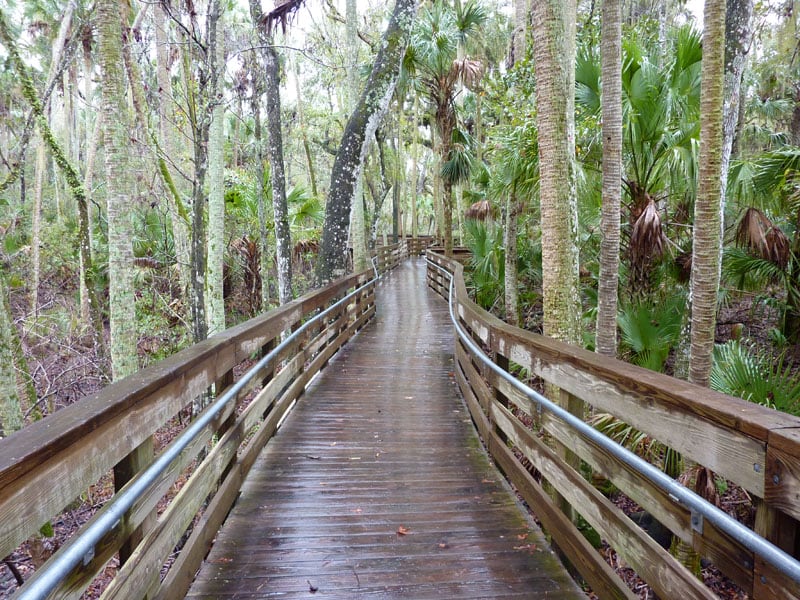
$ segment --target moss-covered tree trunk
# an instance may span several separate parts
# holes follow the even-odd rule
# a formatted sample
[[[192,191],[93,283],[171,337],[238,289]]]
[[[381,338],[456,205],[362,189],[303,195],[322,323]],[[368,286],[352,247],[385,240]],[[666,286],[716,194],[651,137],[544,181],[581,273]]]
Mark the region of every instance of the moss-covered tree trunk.
[[[187,207],[182,204],[177,180],[178,170],[175,166],[181,162],[179,158],[183,153],[175,143],[180,138],[178,129],[175,124],[175,118],[172,103],[173,91],[170,58],[170,21],[161,3],[154,3],[154,30],[156,45],[156,75],[158,88],[156,97],[157,101],[159,126],[158,141],[165,160],[161,169],[166,170],[165,185],[174,244],[175,259],[178,267],[181,291],[185,298],[190,286],[191,275],[190,271],[189,230]],[[173,185],[166,182],[168,178]]]
[[[347,264],[347,234],[356,183],[360,176],[371,140],[387,109],[397,81],[401,61],[417,6],[416,0],[397,0],[370,75],[357,106],[348,121],[332,169],[321,247],[316,273],[318,282],[325,282],[344,272]]]
[[[214,106],[211,117],[208,152],[209,156],[208,224],[207,237],[206,314],[209,336],[225,330],[225,311],[223,293],[223,269],[225,237],[224,161],[224,103],[219,99]],[[223,35],[217,38],[214,69],[220,74],[224,73],[225,60]],[[218,76],[216,84],[215,96],[221,99],[223,91],[222,77]]]
[[[17,362],[14,350],[17,344],[17,334],[10,311],[8,300],[8,293],[4,276],[0,273],[0,438],[6,437],[11,433],[22,428],[24,422],[22,404],[19,392],[17,372]]]
[[[519,309],[518,277],[517,268],[518,253],[517,242],[518,218],[520,210],[515,188],[511,190],[506,200],[505,215],[504,242],[505,249],[504,260],[504,290],[506,321],[513,326],[520,326]]]
[[[367,246],[364,188],[364,177],[363,173],[356,179],[351,210],[350,237],[350,244],[352,248],[353,267],[354,271],[358,272],[367,268],[369,260]],[[359,42],[357,32],[357,24],[358,16],[356,0],[346,0],[345,25],[346,32],[347,74],[348,107],[352,114],[358,103],[358,93],[360,89],[358,57]]]
[[[125,87],[120,6],[115,0],[100,0],[97,4],[97,21],[99,37],[99,61],[101,69],[102,111],[104,126],[107,210],[108,226],[110,341],[113,379],[120,379],[138,370],[137,349],[137,337],[132,273],[133,265],[132,233],[128,177],[129,171],[127,150],[129,146],[128,130],[129,120]]]
[[[262,14],[260,0],[250,0],[249,4],[251,18],[258,34],[264,66],[266,111],[266,127],[268,135],[267,154],[270,165],[273,211],[275,229],[279,300],[282,305],[292,299],[292,276],[291,243],[286,194],[280,100],[280,69],[279,58],[274,45],[272,30],[274,24]]]
[[[254,88],[251,105],[254,117],[254,136],[256,155],[255,173],[258,181],[257,186],[258,199],[257,204],[257,211],[259,223],[259,237],[261,288],[261,302],[262,310],[268,310],[270,299],[269,276],[270,267],[267,223],[266,222],[266,174],[262,132],[260,99],[261,95],[261,80],[257,73],[253,81]]]

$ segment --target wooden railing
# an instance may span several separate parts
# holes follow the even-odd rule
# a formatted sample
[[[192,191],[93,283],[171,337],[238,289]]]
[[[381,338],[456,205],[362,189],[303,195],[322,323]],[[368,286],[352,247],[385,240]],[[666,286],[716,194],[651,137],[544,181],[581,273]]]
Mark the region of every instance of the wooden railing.
[[[154,438],[168,427],[174,431],[197,398],[212,389],[218,398],[234,383],[234,375],[277,346],[281,338],[373,278],[372,269],[345,278],[193,346],[116,383],[0,441],[0,557],[10,553],[110,472],[114,472],[114,487],[119,491],[132,484],[165,448],[154,451]],[[275,432],[282,418],[310,381],[346,341],[375,315],[374,281],[305,331],[265,366],[169,466],[126,515],[105,536],[49,597],[78,597],[117,552],[121,563],[103,598],[182,598],[260,450]],[[387,259],[378,261],[380,273],[390,268],[406,253],[404,244],[385,247]],[[29,583],[47,571],[48,562],[30,578]],[[91,519],[100,518],[108,504]]]
[[[525,499],[564,554],[601,598],[632,598],[632,594],[566,514],[576,511],[661,598],[714,598],[713,593],[596,488],[576,464],[584,466],[608,480],[675,535],[703,555],[754,599],[800,598],[800,587],[753,552],[702,519],[638,474],[635,470],[547,412],[538,414],[535,404],[478,360],[465,344],[456,340],[456,377],[476,424],[492,456]],[[455,312],[464,329],[504,371],[524,371],[539,384],[559,387],[557,404],[574,409],[609,413],[747,491],[757,508],[755,532],[793,556],[798,557],[800,506],[800,419],[770,409],[509,326],[471,302],[464,283],[462,262],[428,251],[428,259],[453,274]],[[432,265],[428,267],[428,285],[447,300],[450,278]],[[539,433],[523,423],[539,422],[552,441],[547,444]],[[534,469],[522,465],[513,452],[520,452]],[[551,489],[561,497],[557,503]]]

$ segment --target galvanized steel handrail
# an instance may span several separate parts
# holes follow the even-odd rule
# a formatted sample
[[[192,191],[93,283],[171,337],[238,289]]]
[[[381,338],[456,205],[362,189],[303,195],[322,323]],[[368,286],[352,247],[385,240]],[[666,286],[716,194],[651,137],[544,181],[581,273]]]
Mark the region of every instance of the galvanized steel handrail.
[[[39,577],[20,589],[14,597],[20,600],[42,600],[55,590],[60,582],[83,561],[84,566],[92,560],[96,544],[109,532],[114,529],[136,502],[180,454],[245,386],[282,351],[315,324],[365,289],[377,281],[374,277],[307,321],[270,351],[217,399],[155,459],[153,463],[108,502],[99,517],[66,545],[51,560]]]
[[[702,532],[703,520],[707,520],[721,531],[735,540],[796,582],[800,583],[800,562],[700,496],[678,483],[666,474],[632,452],[612,440],[560,406],[526,385],[492,361],[461,326],[454,311],[454,274],[426,257],[426,262],[450,278],[448,305],[451,319],[459,338],[480,361],[527,398],[535,402],[540,409],[545,409],[668,494],[674,501],[691,510],[692,528]]]

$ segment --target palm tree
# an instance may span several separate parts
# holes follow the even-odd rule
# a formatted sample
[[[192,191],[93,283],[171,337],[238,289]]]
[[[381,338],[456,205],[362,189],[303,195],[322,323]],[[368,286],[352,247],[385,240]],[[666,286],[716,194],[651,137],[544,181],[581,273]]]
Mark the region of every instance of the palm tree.
[[[687,210],[695,193],[699,122],[700,69],[702,54],[701,37],[690,25],[675,30],[670,37],[668,52],[662,49],[643,33],[633,30],[623,43],[622,97],[623,119],[622,178],[629,202],[627,206],[627,227],[622,230],[622,241],[626,244],[625,255],[629,269],[628,286],[632,294],[647,295],[652,288],[652,270],[663,249],[664,210],[673,207],[676,215]],[[595,118],[600,117],[600,71],[599,58],[589,47],[582,50],[577,59],[576,76],[577,83],[576,102],[583,112]]]
[[[470,86],[480,77],[482,69],[481,63],[465,56],[459,59],[459,47],[465,48],[468,40],[475,35],[487,17],[485,10],[478,2],[471,0],[455,10],[441,0],[437,0],[421,15],[413,32],[404,62],[405,68],[413,72],[418,89],[432,113],[436,131],[435,150],[439,156],[442,187],[443,219],[442,227],[446,254],[452,254],[452,186],[459,181],[453,169],[447,166],[461,161],[458,155],[463,149],[459,145],[458,118],[455,98],[460,84]]]
[[[726,252],[723,268],[726,279],[741,289],[768,290],[774,282],[780,283],[785,299],[778,302],[781,315],[781,331],[789,343],[800,343],[800,232],[800,149],[792,146],[763,154],[752,161],[735,163],[730,183],[737,192],[736,197],[743,201],[743,213],[737,228],[736,240],[741,249],[730,249]]]
[[[612,357],[616,356],[617,340],[617,326],[616,322],[619,272],[621,179],[622,147],[622,71],[621,48],[622,37],[620,0],[603,0],[601,44],[602,78],[603,82],[601,95],[603,147],[602,169],[603,185],[602,219],[601,226],[602,235],[598,289],[598,303],[596,337],[596,351]]]
[[[544,0],[533,3],[534,60],[536,69],[538,141],[540,178],[540,202],[543,258],[544,322],[544,334],[576,345],[581,342],[577,234],[577,190],[575,160],[574,90],[575,86],[575,34],[576,6],[574,0]]]
[[[694,218],[691,287],[691,341],[689,371],[689,381],[708,387],[716,326],[717,297],[720,279],[722,239],[722,205],[723,191],[721,182],[723,137],[723,104],[725,37],[725,0],[706,0],[704,17],[701,110],[701,128],[698,187]]]

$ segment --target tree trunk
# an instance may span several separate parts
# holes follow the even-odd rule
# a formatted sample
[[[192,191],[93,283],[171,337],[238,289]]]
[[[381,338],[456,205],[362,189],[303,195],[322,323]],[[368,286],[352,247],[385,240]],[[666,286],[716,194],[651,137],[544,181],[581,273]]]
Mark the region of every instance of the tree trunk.
[[[302,96],[300,84],[300,78],[299,63],[295,60],[295,80],[296,102],[298,119],[308,171],[308,176],[312,195],[316,198],[318,194],[315,171],[308,136],[307,126],[305,120]]]
[[[510,67],[521,61],[525,58],[527,43],[527,31],[530,12],[528,0],[514,0],[513,4],[514,10],[514,26],[511,49],[511,60],[508,61]]]
[[[536,73],[539,137],[540,188],[543,270],[544,333],[559,340],[577,344],[580,340],[580,306],[578,271],[577,226],[577,199],[574,161],[575,157],[574,95],[575,77],[575,0],[541,0],[534,2],[533,17],[534,56]]]
[[[368,267],[368,253],[366,235],[366,220],[363,187],[363,172],[356,180],[351,212],[350,235],[350,240],[353,256],[353,270],[358,273]],[[347,75],[348,107],[351,113],[356,109],[358,102],[358,91],[360,87],[358,72],[358,48],[357,21],[358,17],[356,4],[356,0],[346,0],[345,22],[347,53]],[[373,214],[373,221],[378,215]]]
[[[17,334],[10,311],[4,274],[0,274],[0,439],[7,436],[11,433],[22,428],[24,422],[22,404],[19,392],[16,357],[13,349],[16,345]]]
[[[741,99],[741,87],[747,54],[751,46],[753,30],[751,24],[753,12],[753,0],[727,0],[725,23],[725,59],[723,124],[724,138],[722,150],[721,177],[723,198],[722,203],[722,211],[725,204],[724,195],[726,190],[728,171],[739,120]]]
[[[190,285],[191,277],[190,262],[190,251],[187,208],[179,204],[180,199],[176,181],[177,172],[172,163],[177,160],[177,152],[173,141],[179,139],[179,133],[174,124],[174,111],[170,108],[173,96],[170,65],[169,20],[161,3],[155,3],[154,12],[156,47],[156,71],[158,90],[157,96],[159,125],[159,142],[165,161],[162,167],[172,182],[172,190],[164,177],[168,200],[168,204],[181,290],[186,299]]]
[[[504,277],[506,322],[516,327],[520,327],[517,261],[518,257],[517,242],[517,221],[520,209],[515,190],[511,191],[506,200],[504,239],[505,252]]]
[[[225,328],[225,310],[223,294],[223,273],[225,234],[224,162],[224,104],[218,100],[213,108],[209,133],[209,143],[208,147],[209,173],[207,252],[206,297],[206,314],[209,336],[222,332]],[[217,39],[214,69],[219,73],[225,73],[224,37],[220,35]],[[215,94],[216,98],[222,98],[222,76],[217,78]]]
[[[220,0],[211,0],[207,16],[205,44],[200,48],[201,60],[195,81],[186,81],[190,111],[193,115],[190,119],[193,131],[194,177],[192,184],[192,223],[190,244],[191,282],[190,306],[191,310],[194,341],[198,342],[206,339],[208,333],[205,306],[205,280],[207,271],[205,210],[206,200],[206,180],[208,168],[208,152],[209,132],[213,111],[217,103],[223,101],[213,93],[217,88],[217,79],[222,76],[216,68],[215,56],[218,33],[217,25],[221,15]],[[195,93],[194,84],[199,93]]]
[[[320,253],[316,273],[318,282],[325,282],[345,272],[347,231],[356,183],[360,176],[371,140],[387,109],[394,91],[404,50],[416,10],[416,0],[397,0],[368,80],[356,108],[348,121],[333,165]]]
[[[44,139],[37,145],[34,178],[34,188],[31,241],[31,311],[34,317],[38,317],[39,299],[39,290],[41,275],[41,262],[40,258],[42,242],[41,237],[41,223],[43,188],[47,165]]]
[[[258,198],[259,239],[261,288],[261,311],[269,310],[270,299],[269,280],[270,263],[269,258],[268,233],[266,219],[266,174],[264,166],[265,160],[263,145],[260,103],[261,89],[259,75],[255,74],[253,96],[251,102],[251,106],[254,116],[254,136],[256,148],[256,170]]]
[[[601,243],[596,334],[596,352],[615,358],[617,346],[617,310],[620,251],[620,234],[622,142],[621,37],[621,0],[604,0],[602,7],[601,53],[602,57],[602,119],[603,151]]]
[[[250,12],[253,23],[258,32],[264,63],[268,140],[268,155],[270,164],[276,244],[276,254],[278,278],[279,298],[280,303],[284,304],[292,299],[292,277],[291,244],[286,197],[280,101],[280,81],[278,56],[274,46],[269,23],[266,27],[259,0],[249,0]]]
[[[107,197],[109,276],[110,344],[113,379],[120,379],[138,370],[136,324],[132,274],[133,265],[132,234],[130,218],[130,208],[127,151],[129,144],[127,129],[129,124],[127,100],[125,94],[120,5],[113,0],[97,0],[97,17],[99,40],[99,59],[102,75],[102,110],[104,125],[105,155]]]
[[[279,89],[280,84],[278,55],[271,45],[265,49],[265,86],[267,109],[268,153],[271,170],[272,195],[275,229],[279,300],[281,305],[289,302],[293,298],[292,285],[291,243],[285,185]]]
[[[725,0],[706,0],[704,15],[703,52],[701,79],[701,126],[698,173],[698,190],[695,205],[691,287],[691,298],[692,306],[689,381],[708,387],[716,326],[717,297],[720,277],[722,238],[722,190],[721,179],[723,140],[723,105],[725,34]]]

